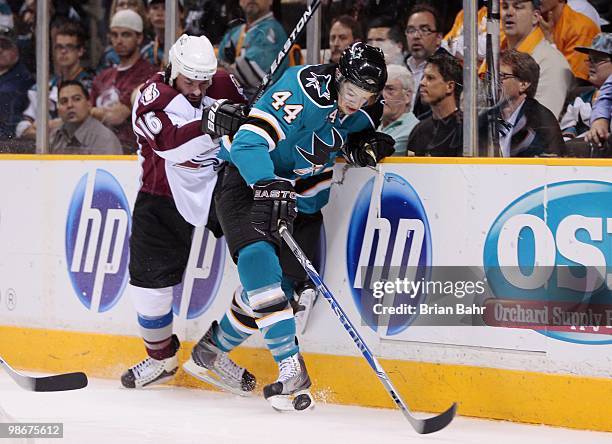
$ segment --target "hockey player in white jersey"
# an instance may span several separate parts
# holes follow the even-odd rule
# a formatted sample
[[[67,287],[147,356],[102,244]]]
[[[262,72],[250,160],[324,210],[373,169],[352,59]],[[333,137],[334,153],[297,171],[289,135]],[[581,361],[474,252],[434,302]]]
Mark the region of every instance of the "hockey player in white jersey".
[[[194,227],[204,225],[218,237],[222,234],[211,201],[217,181],[217,171],[222,163],[217,157],[219,143],[201,130],[202,109],[211,105],[221,98],[244,102],[244,98],[226,72],[217,72],[217,62],[212,45],[207,38],[182,35],[170,49],[168,69],[164,72],[156,74],[142,86],[132,109],[132,122],[139,146],[139,159],[142,170],[141,185],[134,207],[130,247],[130,281],[128,289],[137,312],[138,321],[148,357],[127,370],[121,377],[122,385],[128,388],[138,388],[166,381],[176,373],[178,366],[177,353],[179,341],[172,331],[172,287],[180,283],[188,260]],[[235,364],[226,354],[210,343],[205,364],[214,370],[216,374],[238,383],[242,390],[253,390],[256,381],[249,372]]]

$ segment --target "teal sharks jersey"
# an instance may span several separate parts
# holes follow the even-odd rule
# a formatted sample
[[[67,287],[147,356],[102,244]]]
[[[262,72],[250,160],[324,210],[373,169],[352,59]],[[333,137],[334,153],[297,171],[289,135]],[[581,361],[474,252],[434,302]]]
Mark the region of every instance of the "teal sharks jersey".
[[[277,82],[273,84],[251,109],[247,121],[240,128],[231,142],[228,137],[223,138],[220,157],[236,165],[246,182],[251,185],[259,181],[278,177],[291,180],[300,196],[298,200],[298,210],[307,213],[314,213],[324,206],[328,201],[332,175],[332,167],[349,133],[377,129],[382,115],[382,105],[379,101],[348,116],[340,114],[337,105],[337,96],[334,79],[336,64],[298,66],[289,68]]]

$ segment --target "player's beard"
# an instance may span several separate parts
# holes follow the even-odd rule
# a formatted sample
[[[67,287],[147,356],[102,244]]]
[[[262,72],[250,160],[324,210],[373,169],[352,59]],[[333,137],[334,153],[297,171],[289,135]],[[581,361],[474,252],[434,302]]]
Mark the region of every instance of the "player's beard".
[[[185,97],[194,108],[199,109],[201,105],[202,97],[198,97],[196,98],[188,96]]]

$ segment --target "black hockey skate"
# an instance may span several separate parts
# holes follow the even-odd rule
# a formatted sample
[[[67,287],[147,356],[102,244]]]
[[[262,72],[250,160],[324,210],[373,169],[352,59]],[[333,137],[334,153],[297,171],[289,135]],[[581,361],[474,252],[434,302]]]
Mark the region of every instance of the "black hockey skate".
[[[219,388],[241,396],[247,396],[253,391],[256,385],[256,378],[244,368],[239,366],[229,358],[228,353],[224,352],[214,345],[213,338],[213,332],[219,326],[215,320],[210,328],[194,347],[189,360],[183,364],[183,368],[186,372],[203,381],[211,384]]]
[[[162,360],[158,360],[148,357],[142,361],[127,370],[121,377],[121,383],[126,388],[142,388],[151,385],[161,384],[173,378],[178,369],[178,358],[176,353],[180,347],[180,343],[177,336],[173,335],[171,339],[174,349],[174,355],[168,358]]]
[[[301,355],[298,353],[279,362],[279,377],[275,382],[264,387],[264,396],[276,411],[301,411],[314,407],[314,400],[310,392],[311,382],[303,359]]]

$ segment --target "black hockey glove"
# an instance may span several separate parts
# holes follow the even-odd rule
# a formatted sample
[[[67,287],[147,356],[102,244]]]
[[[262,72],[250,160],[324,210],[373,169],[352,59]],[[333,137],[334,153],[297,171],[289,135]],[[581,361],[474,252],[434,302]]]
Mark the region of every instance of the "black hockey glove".
[[[222,99],[217,101],[209,107],[203,110],[202,119],[202,131],[212,137],[219,137],[227,135],[234,135],[246,118],[246,105],[242,104],[231,103],[226,99]]]
[[[255,230],[262,234],[280,246],[282,242],[279,231],[279,222],[284,222],[291,233],[293,226],[293,221],[297,215],[296,200],[296,193],[290,182],[280,179],[273,180],[259,181],[253,186],[254,196],[254,200],[251,211],[251,221]]]
[[[343,147],[343,154],[348,163],[360,167],[364,167],[369,166],[373,167],[384,158],[391,155],[395,152],[394,146],[396,141],[387,134],[379,132],[369,131],[367,132],[353,133],[348,136],[347,142]]]

